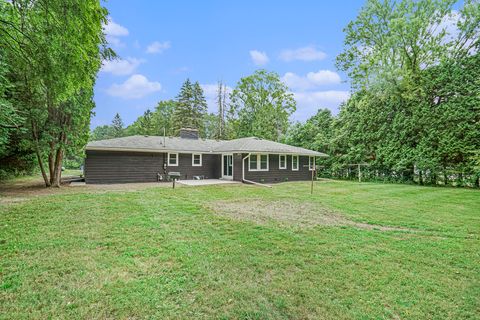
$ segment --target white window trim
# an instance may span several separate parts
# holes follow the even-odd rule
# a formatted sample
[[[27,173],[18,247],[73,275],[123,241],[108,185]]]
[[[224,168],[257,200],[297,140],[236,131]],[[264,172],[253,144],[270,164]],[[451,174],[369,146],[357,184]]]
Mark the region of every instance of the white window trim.
[[[257,154],[250,154],[249,157],[248,161],[249,167],[249,171],[269,171],[269,154],[259,153]],[[266,169],[262,169],[260,168],[261,164],[261,157],[262,155],[267,156],[267,167]],[[253,156],[257,157],[256,162],[256,168],[251,168],[250,156],[251,157]]]
[[[315,167],[315,157],[313,156],[309,156],[309,171],[313,171]]]
[[[287,169],[287,155],[285,154],[280,154],[279,157],[279,169]],[[284,165],[282,168],[281,162],[281,158],[284,157]]]
[[[292,167],[292,171],[299,171],[299,156],[297,155],[292,155]],[[294,161],[293,159],[296,158],[297,160],[297,166],[298,167],[294,168]]]
[[[201,153],[193,153],[192,156],[192,166],[201,167],[203,162],[201,161],[203,161],[202,157],[203,158]],[[196,155],[200,156],[200,162],[199,164],[195,164],[194,159],[194,158]]]
[[[179,158],[179,153],[168,153],[168,157],[167,162],[168,166],[178,166]],[[176,162],[173,164],[170,163],[170,155],[172,155],[175,154],[176,156]]]

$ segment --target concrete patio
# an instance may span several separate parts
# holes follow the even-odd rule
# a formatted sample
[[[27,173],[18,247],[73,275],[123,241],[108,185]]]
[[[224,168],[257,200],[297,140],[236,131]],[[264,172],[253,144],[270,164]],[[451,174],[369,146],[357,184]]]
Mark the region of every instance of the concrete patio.
[[[177,183],[180,184],[188,186],[200,186],[209,185],[228,184],[240,184],[240,182],[236,181],[229,180],[215,179],[203,179],[201,180],[178,180]]]

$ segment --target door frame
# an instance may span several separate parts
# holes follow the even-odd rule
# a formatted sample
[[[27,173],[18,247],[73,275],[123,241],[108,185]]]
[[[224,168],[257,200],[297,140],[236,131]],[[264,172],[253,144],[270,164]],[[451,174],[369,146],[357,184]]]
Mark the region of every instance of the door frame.
[[[222,154],[221,169],[221,178],[227,180],[233,180],[234,166],[234,158],[233,153],[224,153]],[[225,176],[224,173],[224,160],[225,156],[231,156],[232,162],[232,175],[230,176]]]

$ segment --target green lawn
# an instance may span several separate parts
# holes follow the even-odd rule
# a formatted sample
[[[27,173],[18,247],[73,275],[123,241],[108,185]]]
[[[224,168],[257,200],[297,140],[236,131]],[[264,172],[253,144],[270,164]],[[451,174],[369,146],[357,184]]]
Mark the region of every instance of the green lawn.
[[[33,197],[26,201],[4,205],[0,210],[0,318],[74,318],[248,319],[478,319],[480,312],[480,191],[473,190],[343,182],[316,182],[314,196],[309,193],[310,183],[287,183],[276,185],[271,189],[253,186],[231,185],[202,187],[156,188],[134,191],[127,190],[107,191],[79,187],[78,191]]]

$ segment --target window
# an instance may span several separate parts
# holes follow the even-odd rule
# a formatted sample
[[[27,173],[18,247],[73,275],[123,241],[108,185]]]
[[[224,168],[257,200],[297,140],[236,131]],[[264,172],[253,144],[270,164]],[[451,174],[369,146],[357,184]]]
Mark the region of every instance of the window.
[[[309,170],[311,171],[315,169],[315,158],[314,156],[310,156],[309,159]]]
[[[286,155],[279,155],[279,169],[286,169],[287,167],[287,159]]]
[[[178,153],[168,153],[168,165],[171,166],[178,166]]]
[[[249,171],[268,171],[269,169],[269,158],[268,154],[251,154],[249,158]]]
[[[257,170],[257,155],[250,155],[249,158],[249,171],[252,171]]]
[[[192,154],[192,166],[202,166],[202,154]]]
[[[268,155],[263,154],[261,155],[260,156],[260,170],[266,170],[264,171],[268,170]]]
[[[294,171],[298,171],[299,169],[299,156],[297,155],[293,155],[292,158],[292,170]]]

